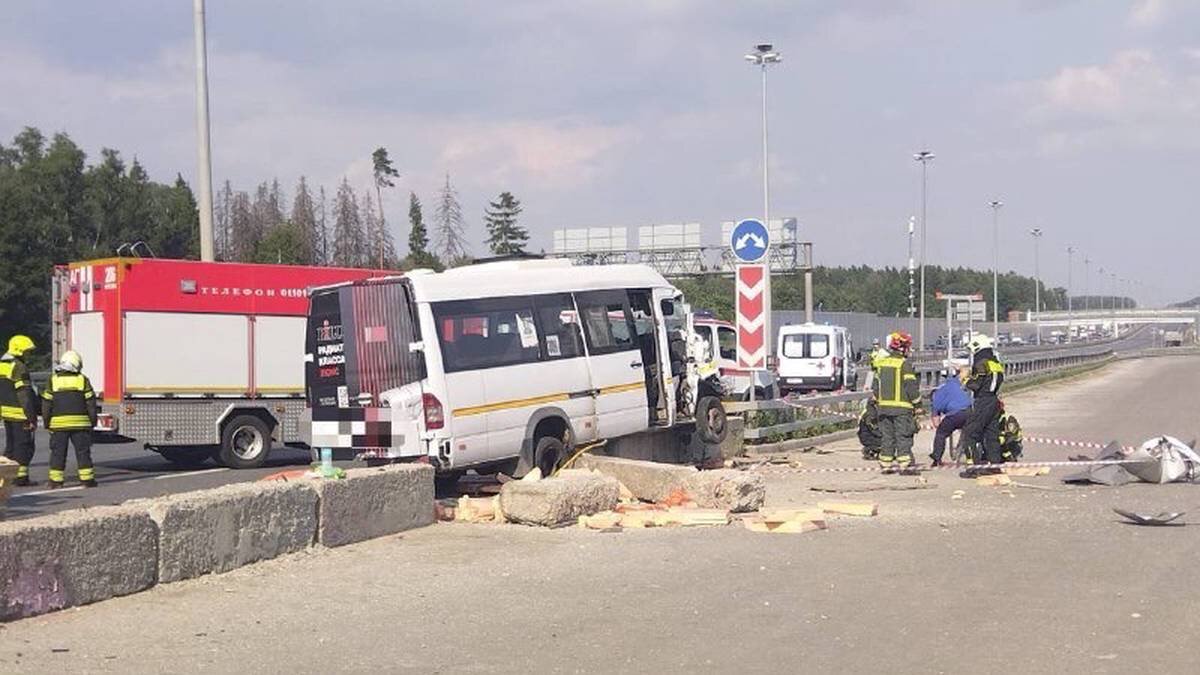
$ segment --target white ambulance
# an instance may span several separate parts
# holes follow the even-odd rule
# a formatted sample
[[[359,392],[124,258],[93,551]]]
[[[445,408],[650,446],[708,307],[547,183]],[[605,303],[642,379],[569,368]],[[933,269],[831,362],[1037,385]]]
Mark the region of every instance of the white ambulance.
[[[778,372],[780,388],[784,393],[823,390],[853,389],[857,378],[853,339],[845,327],[807,323],[782,326],[778,332],[777,355]]]

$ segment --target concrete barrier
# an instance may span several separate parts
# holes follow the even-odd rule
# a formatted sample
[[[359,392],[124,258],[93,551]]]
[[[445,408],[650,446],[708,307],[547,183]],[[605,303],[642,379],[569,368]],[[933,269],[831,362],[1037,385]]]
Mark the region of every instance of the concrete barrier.
[[[234,484],[145,501],[150,514],[158,526],[158,578],[160,583],[168,583],[211,573],[225,572],[247,564],[302,550],[314,544],[318,519],[318,497],[316,489],[307,481],[295,482],[272,481]]]
[[[507,521],[521,524],[554,527],[573,524],[583,515],[590,515],[615,508],[619,499],[619,488],[616,478],[593,473],[574,472],[569,474],[533,481],[516,480],[504,484],[499,495],[500,510]]]
[[[157,527],[143,506],[115,506],[69,511],[29,520],[0,523],[0,620],[12,620],[137,592],[152,587],[157,581]]]
[[[584,453],[574,462],[577,468],[595,470],[615,478],[627,487],[637,499],[646,501],[659,502],[666,500],[674,491],[686,489],[686,480],[698,472],[694,467],[588,454]]]
[[[402,464],[376,468],[352,469],[346,472],[346,479],[313,482],[320,496],[319,520],[317,541],[327,547],[340,546],[432,524],[434,520],[434,492],[433,467],[422,464]]]

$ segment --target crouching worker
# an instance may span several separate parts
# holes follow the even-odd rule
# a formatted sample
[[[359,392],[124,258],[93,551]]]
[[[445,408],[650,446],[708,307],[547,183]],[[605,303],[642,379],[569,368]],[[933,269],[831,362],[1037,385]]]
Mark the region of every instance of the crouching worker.
[[[91,455],[92,431],[97,419],[97,405],[94,391],[88,378],[82,374],[82,359],[75,351],[68,351],[63,354],[42,395],[42,414],[50,433],[50,457],[49,488],[61,488],[64,483],[68,444],[72,445],[75,451],[79,482],[86,487],[97,487]]]
[[[921,400],[917,375],[907,358],[911,350],[912,340],[907,333],[892,333],[888,340],[888,355],[876,360],[877,376],[873,390],[879,409],[879,425],[882,441],[879,456],[879,463],[884,472],[907,468],[913,461],[912,446],[917,429],[916,418],[920,411]]]
[[[879,419],[879,411],[877,402],[873,399],[869,399],[859,418],[858,437],[862,446],[862,457],[866,460],[877,460],[882,441],[878,423]]]
[[[957,370],[951,368],[945,374],[946,380],[933,392],[931,401],[932,423],[936,429],[931,455],[932,466],[941,466],[948,442],[953,432],[962,430],[968,420],[971,411],[972,397],[963,387]]]

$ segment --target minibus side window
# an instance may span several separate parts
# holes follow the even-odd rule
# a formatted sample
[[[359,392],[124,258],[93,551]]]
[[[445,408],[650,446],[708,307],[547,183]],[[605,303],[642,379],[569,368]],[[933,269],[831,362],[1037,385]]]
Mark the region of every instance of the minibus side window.
[[[541,335],[543,356],[545,360],[567,359],[583,356],[583,335],[571,296],[566,294],[539,296],[534,298],[539,331]]]
[[[634,337],[635,333],[630,315],[626,293],[622,291],[600,291],[576,294],[576,301],[583,319],[583,323],[590,353],[595,354],[602,354],[634,350],[639,348]]]
[[[451,301],[432,304],[436,323],[440,327],[439,334],[445,372],[454,372],[536,362],[540,359],[541,345],[531,297],[509,297],[474,300]]]

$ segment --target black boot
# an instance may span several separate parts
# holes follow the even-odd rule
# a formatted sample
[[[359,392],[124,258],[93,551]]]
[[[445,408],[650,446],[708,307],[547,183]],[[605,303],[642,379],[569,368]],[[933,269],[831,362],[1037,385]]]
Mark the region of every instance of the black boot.
[[[94,488],[98,487],[98,482],[94,479],[88,479],[86,480],[81,480],[80,483],[82,487],[89,488]]]
[[[22,476],[17,478],[13,481],[13,485],[22,487],[35,486],[39,484],[35,481],[33,481],[26,476]]]
[[[48,487],[52,490],[61,489],[64,485],[62,481],[54,481],[52,480],[47,482]]]

